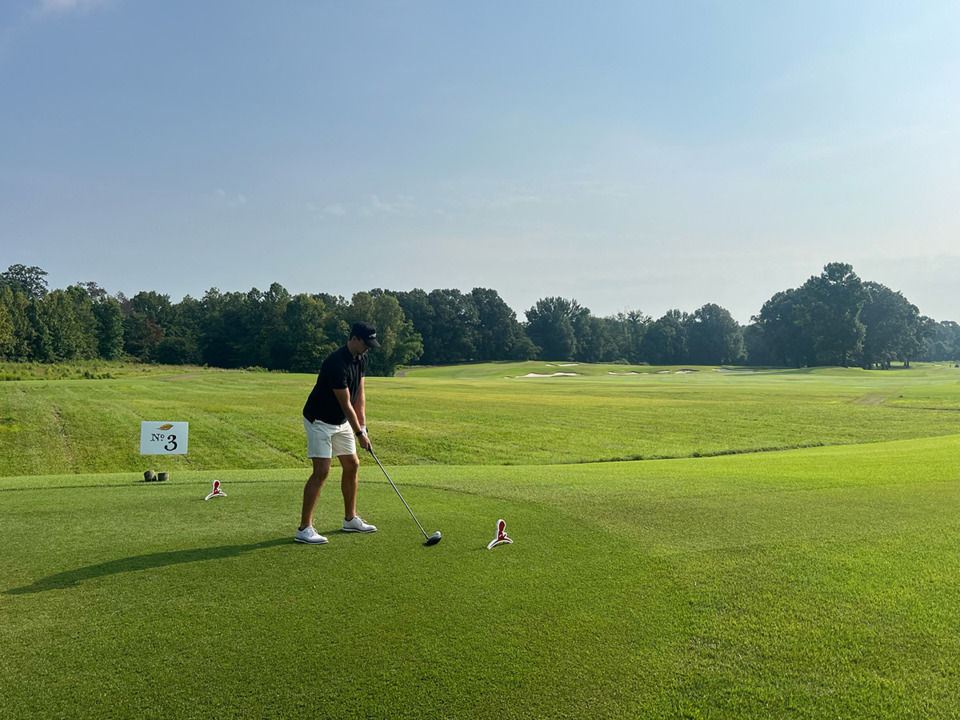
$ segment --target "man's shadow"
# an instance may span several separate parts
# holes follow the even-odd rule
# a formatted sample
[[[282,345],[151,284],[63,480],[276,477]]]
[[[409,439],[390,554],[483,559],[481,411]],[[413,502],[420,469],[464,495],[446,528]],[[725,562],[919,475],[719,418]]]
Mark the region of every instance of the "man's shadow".
[[[83,581],[123,573],[194,562],[223,559],[237,556],[250,551],[291,543],[290,537],[285,537],[244,545],[234,545],[173,551],[140,555],[110,561],[63,572],[40,579],[29,585],[4,591],[7,595],[23,595],[73,587]]]

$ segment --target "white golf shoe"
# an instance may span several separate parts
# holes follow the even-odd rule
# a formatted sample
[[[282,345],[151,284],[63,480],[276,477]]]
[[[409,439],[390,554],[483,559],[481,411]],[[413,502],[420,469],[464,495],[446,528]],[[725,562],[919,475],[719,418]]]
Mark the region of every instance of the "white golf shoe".
[[[311,544],[324,544],[328,542],[328,539],[316,532],[312,525],[300,530],[298,529],[295,538],[296,542]]]
[[[342,531],[347,532],[369,533],[376,532],[377,528],[374,525],[366,523],[358,515],[349,520],[345,520],[342,527]]]

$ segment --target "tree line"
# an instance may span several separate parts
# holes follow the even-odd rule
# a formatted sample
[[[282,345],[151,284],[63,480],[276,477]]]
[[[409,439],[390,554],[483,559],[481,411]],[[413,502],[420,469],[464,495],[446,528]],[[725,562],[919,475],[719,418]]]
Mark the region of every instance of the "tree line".
[[[529,360],[659,364],[812,366],[853,364],[868,368],[887,368],[894,362],[960,360],[960,325],[925,318],[903,295],[880,284],[861,280],[850,265],[833,262],[798,288],[779,292],[766,302],[748,326],[741,326],[725,308],[709,303],[691,313],[671,310],[656,320],[636,310],[598,318],[574,299],[547,296],[526,311],[523,322],[493,289],[475,288],[467,293],[454,289],[395,291],[379,289],[355,293],[350,300],[323,293],[293,295],[276,282],[267,291],[224,292],[212,287],[199,300],[188,295],[175,304],[167,294],[144,290],[129,298],[122,293],[110,294],[94,282],[79,282],[64,289],[49,290],[42,268],[12,265],[0,275],[0,358],[10,361],[57,362],[130,359],[163,364],[196,364],[227,368],[257,367],[295,372],[316,372],[325,355],[345,342],[351,323],[362,319],[376,324],[382,349],[371,355],[370,374],[391,376],[400,365]]]

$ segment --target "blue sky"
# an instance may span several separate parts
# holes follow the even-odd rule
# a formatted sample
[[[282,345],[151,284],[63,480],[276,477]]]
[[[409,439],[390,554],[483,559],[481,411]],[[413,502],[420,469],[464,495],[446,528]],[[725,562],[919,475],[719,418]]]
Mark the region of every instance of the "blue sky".
[[[199,297],[210,287],[240,292],[278,282],[292,292],[351,293],[371,289],[495,288],[519,316],[543,296],[574,298],[600,316],[634,308],[656,317],[672,307],[691,312],[707,302],[720,303],[744,323],[777,291],[800,285],[830,261],[850,262],[860,276],[901,291],[929,317],[960,320],[955,299],[960,287],[960,4],[954,2],[513,2],[158,0],[5,0],[0,6],[0,267],[21,263],[45,268],[51,288],[93,279],[112,293],[148,290]]]

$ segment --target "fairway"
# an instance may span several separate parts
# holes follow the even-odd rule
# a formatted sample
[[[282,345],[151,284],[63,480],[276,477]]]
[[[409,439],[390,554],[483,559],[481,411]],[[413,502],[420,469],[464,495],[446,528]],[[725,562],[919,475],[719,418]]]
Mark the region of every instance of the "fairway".
[[[941,367],[886,373],[847,371],[657,374],[612,377],[610,368],[581,366],[578,377],[518,378],[534,370],[525,365],[416,370],[401,378],[371,380],[368,392],[373,439],[380,457],[427,532],[443,531],[443,543],[430,548],[383,475],[368,457],[361,466],[360,512],[380,529],[370,536],[339,533],[340,491],[333,479],[323,491],[316,526],[331,543],[313,548],[291,542],[304,480],[301,439],[293,425],[309,377],[211,372],[180,381],[156,379],[1,383],[5,477],[0,477],[0,717],[116,718],[355,717],[388,718],[956,718],[960,689],[960,505],[960,448],[956,372]],[[157,413],[170,420],[201,418],[190,452],[166,484],[138,482],[142,460],[119,440],[140,417]],[[499,517],[516,543],[486,551]],[[221,480],[228,497],[203,502],[214,478]],[[107,440],[85,442],[80,428],[100,427]],[[49,425],[47,441],[24,440]],[[50,406],[58,408],[59,425],[50,426]],[[650,459],[601,462],[633,454]]]

